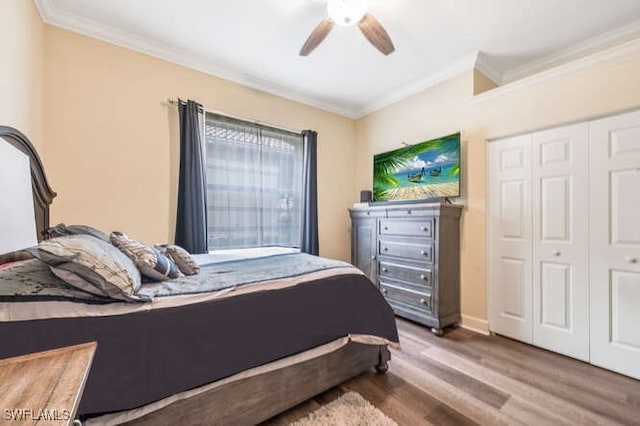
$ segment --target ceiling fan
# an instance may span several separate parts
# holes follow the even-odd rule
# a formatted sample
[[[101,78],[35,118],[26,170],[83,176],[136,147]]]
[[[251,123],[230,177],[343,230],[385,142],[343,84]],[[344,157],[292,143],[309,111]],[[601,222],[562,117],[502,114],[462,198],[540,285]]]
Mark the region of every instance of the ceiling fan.
[[[323,41],[332,29],[335,23],[342,26],[351,26],[357,24],[362,33],[372,45],[385,55],[391,54],[395,48],[387,32],[378,21],[367,10],[367,0],[328,0],[327,5],[327,12],[328,16],[321,21],[318,26],[314,29],[305,42],[299,53],[300,56],[307,56]]]

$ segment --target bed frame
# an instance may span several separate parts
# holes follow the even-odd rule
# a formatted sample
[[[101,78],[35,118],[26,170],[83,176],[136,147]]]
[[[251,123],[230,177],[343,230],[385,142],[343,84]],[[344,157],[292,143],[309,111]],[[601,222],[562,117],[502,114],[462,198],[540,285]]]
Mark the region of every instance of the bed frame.
[[[218,424],[251,425],[261,422],[351,378],[375,367],[377,371],[382,373],[387,371],[390,354],[386,345],[369,345],[351,342],[341,348],[329,353],[279,369],[230,382],[186,399],[179,400],[127,423],[131,425],[172,425],[176,424],[203,425]],[[44,231],[49,227],[49,207],[56,194],[48,184],[42,163],[34,147],[24,134],[12,127],[0,126],[0,138],[26,154],[30,159],[36,226],[39,241],[45,237]]]
[[[39,241],[44,238],[44,230],[49,227],[49,207],[54,198],[57,194],[52,190],[48,183],[42,163],[34,147],[27,137],[19,131],[11,127],[4,126],[0,126],[0,137],[14,147],[28,156],[30,160],[31,176],[34,200],[34,205],[37,236]]]

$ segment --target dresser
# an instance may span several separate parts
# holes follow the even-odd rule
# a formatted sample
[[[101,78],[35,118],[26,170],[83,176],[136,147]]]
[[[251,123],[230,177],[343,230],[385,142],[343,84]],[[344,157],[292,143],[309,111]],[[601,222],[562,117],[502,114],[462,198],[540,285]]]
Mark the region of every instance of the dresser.
[[[428,326],[434,334],[441,336],[445,327],[460,324],[460,264],[459,223],[462,207],[456,205],[434,204],[404,204],[400,205],[372,206],[350,209],[352,242],[351,249],[352,263],[366,274],[378,287],[397,315]]]

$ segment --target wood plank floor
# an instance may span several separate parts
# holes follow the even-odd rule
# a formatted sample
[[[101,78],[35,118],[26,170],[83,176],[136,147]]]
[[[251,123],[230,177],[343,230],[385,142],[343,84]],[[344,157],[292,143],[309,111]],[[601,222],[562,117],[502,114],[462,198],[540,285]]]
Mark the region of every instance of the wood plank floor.
[[[356,391],[400,425],[496,425],[505,424],[550,425],[578,425],[607,424],[640,425],[640,381],[636,380],[566,357],[498,336],[484,336],[462,329],[448,331],[443,338],[434,337],[426,328],[404,320],[397,319],[402,351],[393,350],[389,372],[385,374],[366,373],[342,384],[264,423],[270,426],[287,425],[349,391]]]

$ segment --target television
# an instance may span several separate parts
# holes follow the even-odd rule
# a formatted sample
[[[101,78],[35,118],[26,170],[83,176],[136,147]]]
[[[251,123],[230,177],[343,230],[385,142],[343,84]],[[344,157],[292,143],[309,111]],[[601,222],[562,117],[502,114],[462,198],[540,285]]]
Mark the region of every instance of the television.
[[[434,200],[460,196],[460,132],[451,135],[407,146],[391,151],[381,153],[374,155],[373,180],[373,202],[396,202],[422,200]]]

